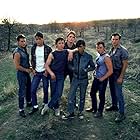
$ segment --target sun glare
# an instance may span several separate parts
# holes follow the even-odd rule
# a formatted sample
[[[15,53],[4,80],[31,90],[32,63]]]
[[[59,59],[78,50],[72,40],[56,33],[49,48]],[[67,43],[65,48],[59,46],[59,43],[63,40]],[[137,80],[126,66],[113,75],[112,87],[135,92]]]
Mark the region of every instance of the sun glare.
[[[19,22],[30,24],[28,23],[43,24],[50,23],[55,21],[58,22],[74,22],[87,21],[94,20],[107,19],[138,18],[140,17],[139,8],[139,0],[131,1],[133,0],[116,0],[118,1],[114,2],[111,0],[62,0],[56,1],[58,0],[40,0],[42,1],[34,0],[24,0],[24,2],[19,2],[19,0],[15,0],[9,1],[10,0],[5,0],[1,2],[0,14],[0,18],[7,17],[11,17],[15,19]]]

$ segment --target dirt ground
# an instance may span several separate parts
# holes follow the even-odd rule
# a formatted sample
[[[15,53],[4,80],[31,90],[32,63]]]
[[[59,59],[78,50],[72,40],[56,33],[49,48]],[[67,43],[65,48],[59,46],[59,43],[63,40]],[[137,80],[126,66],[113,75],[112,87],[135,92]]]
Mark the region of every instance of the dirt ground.
[[[61,117],[55,117],[53,111],[49,111],[48,113],[43,116],[40,115],[40,112],[42,104],[42,90],[40,90],[38,94],[39,104],[39,108],[40,110],[31,116],[28,115],[28,113],[32,108],[24,108],[27,114],[26,118],[22,118],[18,115],[17,102],[17,97],[10,99],[2,104],[1,103],[0,110],[0,140],[140,140],[140,97],[134,93],[130,92],[130,91],[126,89],[124,90],[126,103],[125,105],[126,109],[126,119],[122,123],[116,124],[114,121],[117,112],[108,112],[104,111],[104,116],[101,118],[94,118],[92,113],[84,112],[84,119],[80,121],[77,116],[71,120],[62,120]],[[67,104],[66,96],[68,91],[65,86],[64,95],[62,99],[61,106],[62,112],[66,110],[66,102]],[[88,88],[86,98],[85,109],[91,105],[90,101],[89,90]],[[110,104],[110,96],[107,88],[106,97],[106,105]]]

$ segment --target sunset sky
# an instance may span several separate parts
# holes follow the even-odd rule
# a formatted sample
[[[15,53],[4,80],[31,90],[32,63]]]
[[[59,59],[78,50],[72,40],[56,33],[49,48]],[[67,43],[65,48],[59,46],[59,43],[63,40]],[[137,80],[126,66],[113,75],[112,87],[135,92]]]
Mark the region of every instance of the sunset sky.
[[[30,24],[31,23],[40,24],[44,24],[56,21],[57,22],[61,22],[88,21],[92,20],[109,19],[119,19],[136,18],[140,18],[140,10],[139,6],[140,0],[88,0],[22,0],[24,1],[16,0],[0,0],[0,6],[1,4],[0,11],[0,19],[7,17],[14,19],[19,22],[24,23]]]

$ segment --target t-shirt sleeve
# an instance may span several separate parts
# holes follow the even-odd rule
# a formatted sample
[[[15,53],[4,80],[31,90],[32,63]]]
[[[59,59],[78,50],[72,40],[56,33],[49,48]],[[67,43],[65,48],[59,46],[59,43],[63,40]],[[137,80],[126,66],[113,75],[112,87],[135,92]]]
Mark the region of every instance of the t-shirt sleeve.
[[[127,60],[129,55],[127,50],[125,49],[123,49],[122,52],[121,59],[123,60]]]

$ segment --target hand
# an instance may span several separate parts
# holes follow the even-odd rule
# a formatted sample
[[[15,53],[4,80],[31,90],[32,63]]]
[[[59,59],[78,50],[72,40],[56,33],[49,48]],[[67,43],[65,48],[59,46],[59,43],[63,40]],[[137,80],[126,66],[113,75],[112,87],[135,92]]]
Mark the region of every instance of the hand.
[[[28,68],[30,69],[26,69],[26,72],[30,74],[32,71],[32,69]]]
[[[100,83],[101,82],[105,80],[103,78],[99,78]]]
[[[123,82],[123,77],[119,77],[117,80],[118,85],[119,84],[122,84]]]
[[[50,74],[52,80],[55,80],[56,78],[55,74],[53,73]]]
[[[32,70],[32,74],[35,75],[36,75],[36,71],[34,70]]]
[[[45,72],[42,74],[47,77],[48,75],[48,73],[45,69]]]
[[[69,51],[68,57],[68,61],[72,61],[73,57],[73,53]]]

